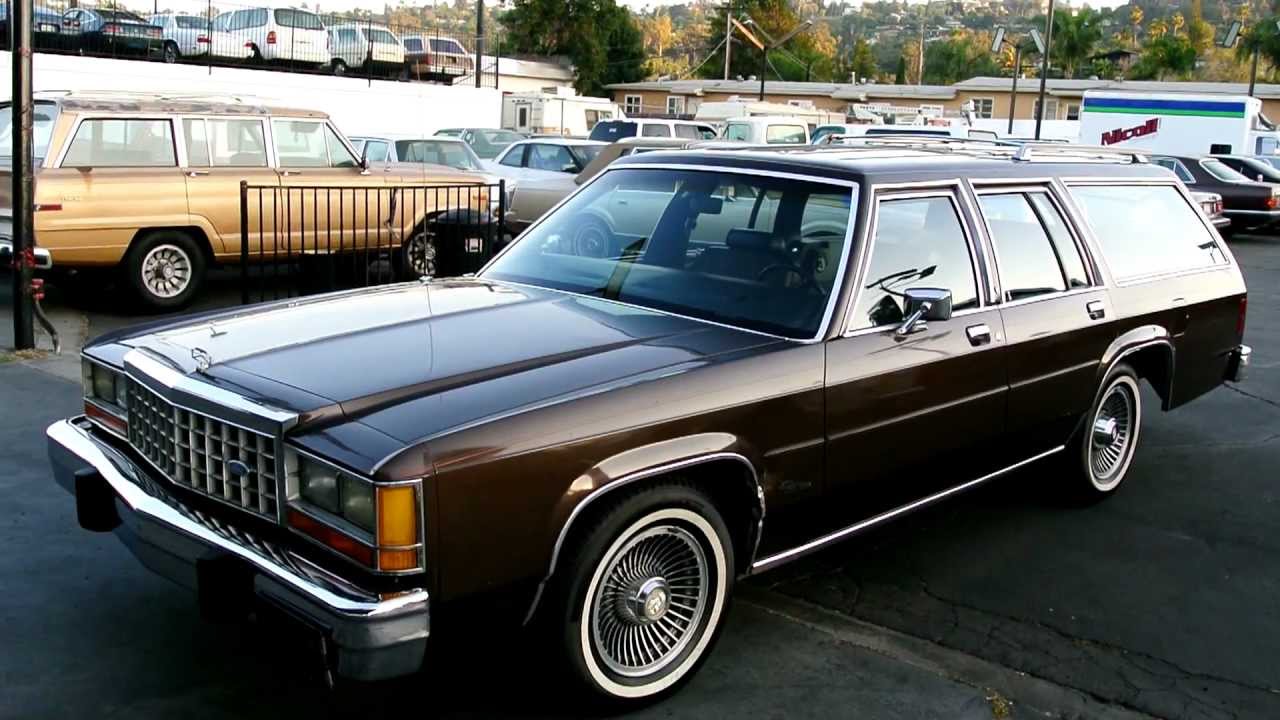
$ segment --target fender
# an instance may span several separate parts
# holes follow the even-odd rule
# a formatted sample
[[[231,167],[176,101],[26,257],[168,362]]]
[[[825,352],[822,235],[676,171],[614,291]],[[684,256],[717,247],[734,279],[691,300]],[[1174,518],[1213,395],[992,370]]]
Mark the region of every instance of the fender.
[[[1175,368],[1175,350],[1171,335],[1167,329],[1158,325],[1143,325],[1131,329],[1123,333],[1114,340],[1104,353],[1098,366],[1099,370],[1097,378],[1098,385],[1109,374],[1117,363],[1136,352],[1151,347],[1160,347],[1166,351],[1166,364],[1165,369],[1168,387],[1159,387],[1156,382],[1152,382],[1162,400],[1162,409],[1167,411],[1170,407],[1172,382]]]
[[[740,463],[749,471],[751,487],[759,506],[759,517],[749,542],[753,562],[766,511],[764,494],[755,463],[746,456],[737,437],[726,433],[707,433],[672,439],[628,450],[601,461],[574,479],[558,502],[552,515],[560,523],[546,573],[539,581],[524,622],[528,624],[532,620],[547,584],[554,574],[564,542],[575,521],[594,503],[614,490],[651,477],[718,460],[732,460]]]

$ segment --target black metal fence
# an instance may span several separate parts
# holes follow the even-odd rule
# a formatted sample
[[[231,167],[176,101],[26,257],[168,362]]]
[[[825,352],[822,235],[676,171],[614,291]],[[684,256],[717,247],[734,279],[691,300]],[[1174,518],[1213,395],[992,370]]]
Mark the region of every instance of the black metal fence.
[[[432,24],[405,15],[360,16],[314,12],[306,9],[196,0],[171,0],[150,2],[153,12],[134,12],[110,0],[42,0],[33,6],[33,42],[35,51],[204,65],[210,67],[247,67],[381,79],[474,85],[478,76],[482,87],[498,87],[497,37],[478,37],[475,28]],[[10,0],[0,0],[0,49],[9,49]],[[476,45],[480,43],[482,53],[477,64]]]
[[[241,302],[245,304],[349,288],[365,287],[429,276],[452,276],[476,271],[510,239],[504,232],[505,183],[457,185],[280,186],[240,184]]]

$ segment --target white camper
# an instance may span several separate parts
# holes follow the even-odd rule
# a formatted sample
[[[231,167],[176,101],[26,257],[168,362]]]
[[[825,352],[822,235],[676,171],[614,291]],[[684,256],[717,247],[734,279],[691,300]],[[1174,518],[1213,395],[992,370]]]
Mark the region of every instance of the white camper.
[[[618,105],[606,98],[579,96],[570,88],[556,88],[556,92],[520,92],[503,95],[502,128],[529,134],[547,134],[567,136],[586,137],[597,122],[616,118],[622,115]]]
[[[1230,154],[1275,155],[1280,147],[1280,132],[1262,113],[1262,102],[1256,98],[1240,95],[1173,93],[1144,93],[1090,90],[1085,92],[1081,110],[1080,142],[1088,145],[1119,146],[1175,155]]]

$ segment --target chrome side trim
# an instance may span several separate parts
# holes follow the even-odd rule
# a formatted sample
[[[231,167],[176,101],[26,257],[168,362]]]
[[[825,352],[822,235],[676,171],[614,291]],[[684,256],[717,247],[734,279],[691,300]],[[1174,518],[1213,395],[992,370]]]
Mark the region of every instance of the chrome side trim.
[[[1065,446],[1059,446],[1050,450],[970,481],[864,520],[804,544],[754,562],[751,569],[752,574],[798,558],[831,543],[909,512],[934,503],[1008,473],[1012,471],[1065,450]]]
[[[753,561],[762,531],[764,518],[766,514],[765,495],[755,468],[745,456],[732,452],[716,452],[661,465],[624,476],[593,491],[573,508],[561,529],[554,544],[548,571],[540,581],[523,623],[527,625],[532,620],[548,582],[554,574],[559,555],[570,528],[588,505],[610,491],[653,476],[721,459],[731,459],[739,461],[750,471],[752,480],[755,486],[760,513],[752,555]]]

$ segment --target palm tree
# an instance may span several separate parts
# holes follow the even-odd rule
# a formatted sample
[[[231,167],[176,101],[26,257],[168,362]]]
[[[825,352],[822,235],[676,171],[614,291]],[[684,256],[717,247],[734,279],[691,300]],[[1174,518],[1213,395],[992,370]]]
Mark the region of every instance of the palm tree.
[[[1075,77],[1076,70],[1087,63],[1102,37],[1098,14],[1090,8],[1085,8],[1073,15],[1064,15],[1056,23],[1052,40],[1052,53],[1056,62],[1063,68],[1065,77]]]

